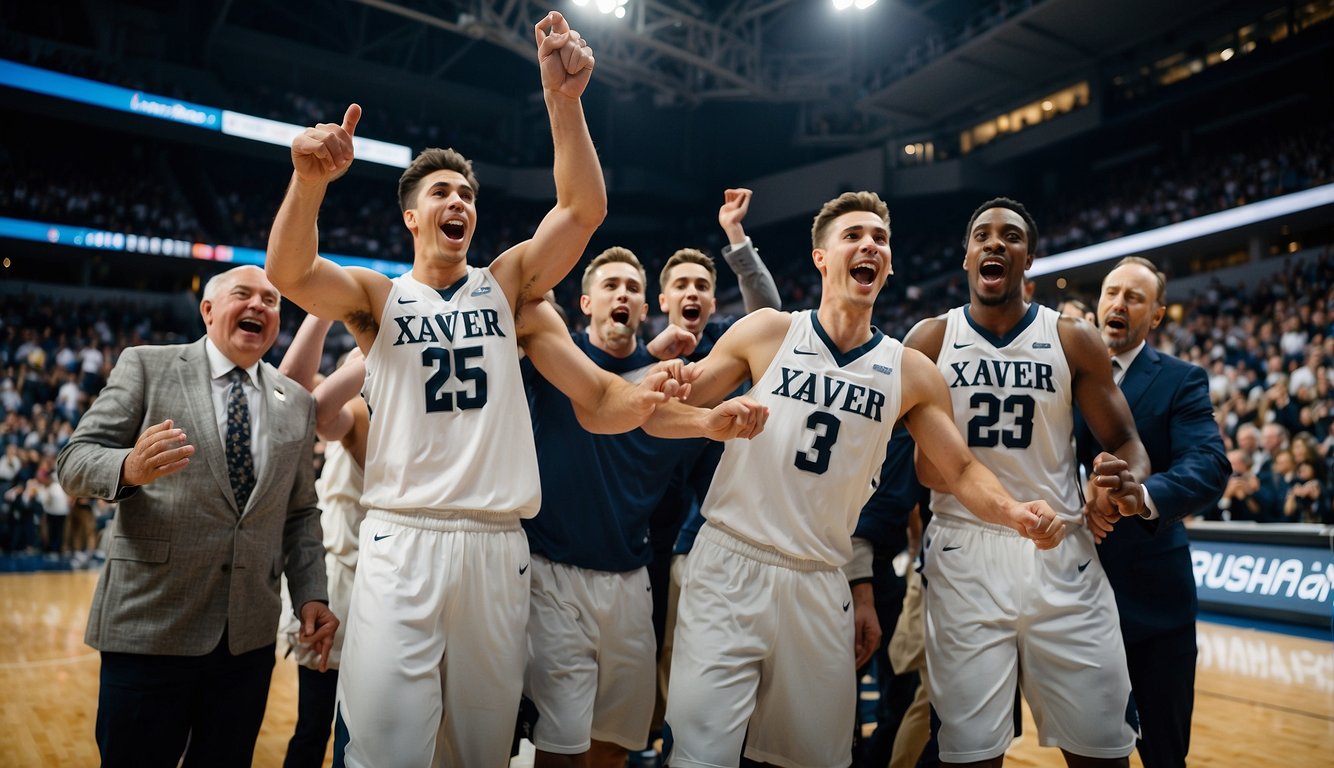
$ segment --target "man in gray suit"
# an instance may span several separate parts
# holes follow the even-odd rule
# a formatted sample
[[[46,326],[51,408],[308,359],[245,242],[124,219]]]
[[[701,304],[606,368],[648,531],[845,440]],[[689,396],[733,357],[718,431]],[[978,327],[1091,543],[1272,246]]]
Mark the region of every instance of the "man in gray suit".
[[[280,296],[260,268],[243,265],[216,276],[207,283],[200,306],[207,337],[188,345],[127,348],[58,460],[59,478],[71,494],[119,501],[105,568],[96,588],[85,640],[103,653],[96,734],[104,766],[175,766],[185,752],[185,766],[249,766],[266,705],[280,608],[280,573],[287,572],[293,606],[299,606],[303,638],[326,658],[338,621],[327,607],[324,555],[313,478],[314,406],[309,393],[261,360],[278,333]]]

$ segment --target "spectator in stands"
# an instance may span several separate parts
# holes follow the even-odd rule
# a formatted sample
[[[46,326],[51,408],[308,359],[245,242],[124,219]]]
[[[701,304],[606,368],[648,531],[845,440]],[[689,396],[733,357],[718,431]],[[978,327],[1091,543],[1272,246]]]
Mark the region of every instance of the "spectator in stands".
[[[1228,452],[1228,457],[1232,470],[1232,474],[1225,487],[1223,495],[1217,506],[1218,510],[1216,515],[1205,515],[1209,519],[1227,521],[1263,521],[1266,514],[1267,496],[1258,478],[1252,470],[1252,459],[1249,453],[1241,449],[1234,449]]]

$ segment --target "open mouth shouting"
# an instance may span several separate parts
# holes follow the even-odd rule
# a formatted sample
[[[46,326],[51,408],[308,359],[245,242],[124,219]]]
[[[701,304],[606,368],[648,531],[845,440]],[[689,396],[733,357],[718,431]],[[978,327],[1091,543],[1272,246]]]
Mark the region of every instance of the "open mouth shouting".
[[[461,243],[464,239],[466,235],[466,223],[464,219],[459,217],[452,217],[444,222],[440,227],[441,231],[447,240],[454,243]]]
[[[981,285],[999,286],[1003,283],[1008,273],[1008,265],[1002,260],[994,258],[989,258],[983,260],[979,266],[979,277]]]
[[[262,321],[252,318],[243,318],[238,321],[238,328],[242,331],[248,334],[253,334],[257,336],[262,335],[265,329],[265,325]]]
[[[612,321],[618,325],[627,327],[630,319],[630,311],[628,307],[621,306],[613,309],[610,314]]]
[[[879,272],[878,266],[872,262],[861,262],[852,266],[850,270],[851,275],[855,281],[864,286],[869,286],[874,283]]]
[[[1118,335],[1126,333],[1129,327],[1128,319],[1125,315],[1118,313],[1112,313],[1103,319],[1103,329]]]
[[[700,305],[696,304],[686,304],[682,306],[681,313],[684,320],[691,323],[697,322],[702,317],[702,309]]]

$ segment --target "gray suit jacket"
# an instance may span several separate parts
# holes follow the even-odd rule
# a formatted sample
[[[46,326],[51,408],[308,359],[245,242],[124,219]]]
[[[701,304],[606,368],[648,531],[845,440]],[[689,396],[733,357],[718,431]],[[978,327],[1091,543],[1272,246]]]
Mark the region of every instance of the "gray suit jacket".
[[[214,650],[227,628],[231,653],[243,653],[275,642],[280,610],[280,574],[286,570],[293,605],[299,607],[311,600],[327,600],[324,555],[313,476],[314,404],[310,394],[263,362],[259,376],[266,403],[267,458],[245,510],[239,510],[229,483],[225,455],[216,420],[204,339],[188,345],[131,347],[124,350],[107,383],[58,457],[59,482],[72,495],[121,500],[110,534],[107,563],[95,590],[85,641],[103,651],[166,655],[202,655]],[[186,468],[140,488],[120,488],[120,466],[143,430],[170,417],[196,450]]]

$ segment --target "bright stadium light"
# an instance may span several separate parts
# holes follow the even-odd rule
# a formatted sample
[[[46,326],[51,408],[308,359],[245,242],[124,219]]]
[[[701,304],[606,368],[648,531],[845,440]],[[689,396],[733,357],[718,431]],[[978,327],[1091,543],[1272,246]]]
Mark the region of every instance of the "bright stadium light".
[[[875,4],[876,0],[854,0],[854,3],[857,8],[862,10],[866,9]]]
[[[833,0],[833,7],[839,11],[845,10],[852,6],[853,0]]]
[[[612,15],[618,18],[624,18],[626,14],[626,6],[629,0],[592,0],[593,5],[602,15]],[[591,0],[574,0],[575,4],[579,6],[587,6]]]

